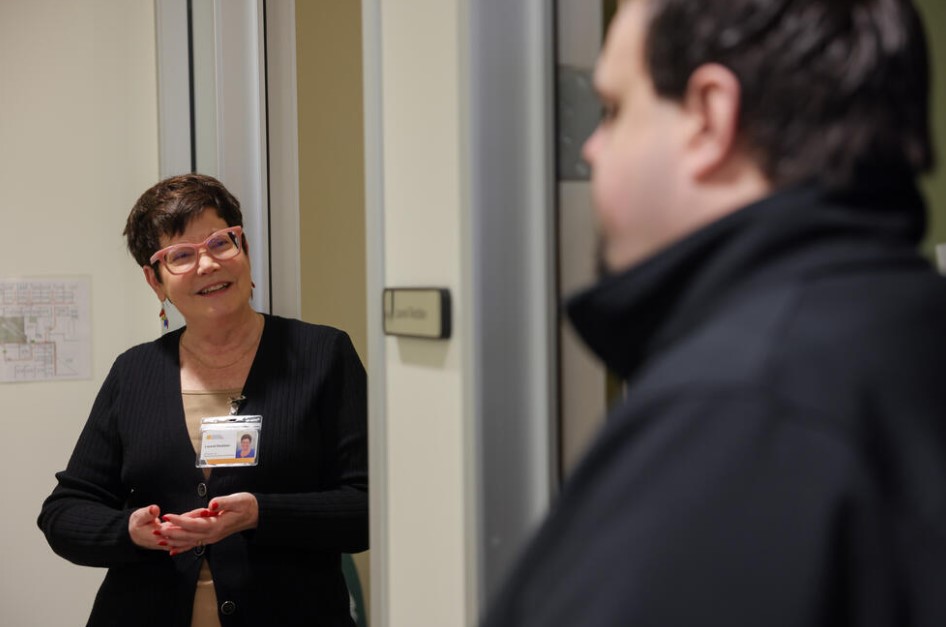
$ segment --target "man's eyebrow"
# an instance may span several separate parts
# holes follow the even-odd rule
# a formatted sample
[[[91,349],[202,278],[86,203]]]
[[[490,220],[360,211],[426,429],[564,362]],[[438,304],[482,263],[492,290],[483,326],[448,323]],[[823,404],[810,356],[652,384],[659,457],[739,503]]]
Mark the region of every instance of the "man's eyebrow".
[[[601,79],[597,70],[596,70],[591,79],[591,89],[599,101],[609,101],[614,100],[615,96],[613,90],[609,89],[608,86],[603,84],[603,80]]]

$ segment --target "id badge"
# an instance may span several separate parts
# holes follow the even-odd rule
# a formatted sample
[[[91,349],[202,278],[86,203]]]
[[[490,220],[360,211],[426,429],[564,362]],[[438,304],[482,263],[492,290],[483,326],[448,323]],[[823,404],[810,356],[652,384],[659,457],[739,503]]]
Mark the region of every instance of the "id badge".
[[[229,415],[223,416],[202,418],[200,429],[200,450],[197,457],[196,466],[201,468],[218,467],[257,466],[260,448],[261,415]]]

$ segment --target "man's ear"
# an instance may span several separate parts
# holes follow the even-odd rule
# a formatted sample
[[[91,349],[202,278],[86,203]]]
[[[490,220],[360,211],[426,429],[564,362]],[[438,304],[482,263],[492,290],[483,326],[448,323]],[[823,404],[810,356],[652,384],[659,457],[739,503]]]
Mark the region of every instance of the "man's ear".
[[[737,78],[731,70],[719,64],[707,64],[699,67],[690,76],[683,102],[684,109],[691,123],[688,128],[686,159],[689,163],[689,170],[695,178],[702,179],[724,169],[737,150],[737,137],[739,124],[741,87]]]
[[[146,281],[161,302],[162,302],[167,298],[163,284],[159,281],[155,271],[152,267],[147,265],[142,267]]]

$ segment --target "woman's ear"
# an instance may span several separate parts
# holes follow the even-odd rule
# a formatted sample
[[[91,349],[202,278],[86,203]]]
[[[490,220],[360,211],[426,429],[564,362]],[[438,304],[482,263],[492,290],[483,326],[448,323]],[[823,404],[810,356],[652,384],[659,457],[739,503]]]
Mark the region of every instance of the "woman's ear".
[[[688,139],[686,159],[690,162],[690,171],[695,178],[704,178],[724,169],[737,151],[737,137],[740,113],[741,86],[738,79],[732,71],[722,65],[712,63],[701,66],[694,71],[689,80],[683,102],[684,109],[692,122]]]
[[[160,301],[163,302],[166,298],[166,293],[163,285],[159,279],[153,267],[149,266],[142,266],[146,281]]]

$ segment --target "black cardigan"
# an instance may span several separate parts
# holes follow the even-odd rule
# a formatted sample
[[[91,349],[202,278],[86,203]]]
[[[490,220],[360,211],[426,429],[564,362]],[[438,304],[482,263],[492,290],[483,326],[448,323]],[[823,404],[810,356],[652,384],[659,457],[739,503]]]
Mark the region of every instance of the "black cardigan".
[[[57,474],[59,483],[43,505],[38,522],[54,552],[77,564],[109,568],[95,602],[88,625],[147,624],[187,627],[190,623],[193,598],[202,557],[211,565],[223,626],[300,625],[351,625],[348,595],[340,567],[340,553],[366,550],[368,535],[366,421],[366,375],[347,335],[336,329],[268,315],[260,345],[244,386],[241,413],[263,415],[257,466],[246,468],[215,468],[207,482],[195,464],[195,455],[184,420],[179,369],[179,330],[119,355],[101,388],[66,470]],[[127,524],[131,511],[155,502],[163,513],[179,513],[208,505],[210,498],[242,491],[253,492],[259,503],[258,529],[239,533],[206,548],[171,557],[165,552],[141,549],[131,542]]]

